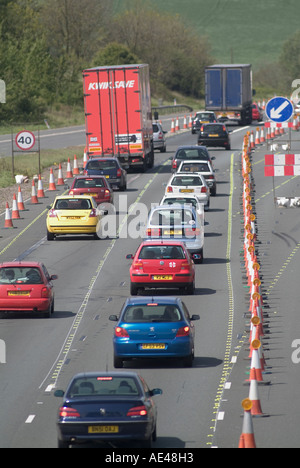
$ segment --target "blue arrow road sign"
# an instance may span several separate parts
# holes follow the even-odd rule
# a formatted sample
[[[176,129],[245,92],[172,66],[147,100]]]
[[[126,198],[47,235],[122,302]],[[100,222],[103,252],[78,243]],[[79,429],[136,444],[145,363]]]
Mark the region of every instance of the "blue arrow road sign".
[[[288,121],[292,116],[294,112],[294,108],[291,101],[284,97],[279,96],[273,98],[267,103],[265,111],[268,118],[273,121],[279,123]]]

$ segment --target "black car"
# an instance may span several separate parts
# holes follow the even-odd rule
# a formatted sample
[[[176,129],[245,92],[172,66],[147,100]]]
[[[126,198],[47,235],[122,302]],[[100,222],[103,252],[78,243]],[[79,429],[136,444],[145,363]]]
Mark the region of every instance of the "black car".
[[[173,173],[177,171],[181,162],[191,160],[195,161],[196,160],[207,161],[212,162],[212,159],[216,159],[213,157],[211,157],[206,147],[197,145],[188,145],[184,146],[181,146],[177,148],[176,152],[172,158],[171,169]]]
[[[226,148],[224,149],[231,150],[230,138],[229,133],[225,125],[221,123],[211,123],[209,124],[205,124],[201,126],[200,132],[198,135],[198,145],[204,145],[210,147],[220,147],[222,146]]]
[[[151,447],[151,441],[156,439],[157,409],[152,397],[162,393],[161,389],[150,390],[142,377],[134,372],[88,372],[75,375],[72,379],[66,391],[56,390],[54,396],[63,397],[63,403],[59,409],[57,422],[58,432],[58,448],[66,448],[72,444],[91,442],[100,442],[105,443],[123,441],[140,441],[143,447]]]
[[[197,112],[194,117],[192,121],[192,131],[191,129],[192,134],[199,132],[202,124],[207,123],[213,122],[217,122],[217,119],[215,113],[211,111],[203,111],[201,112]]]
[[[86,164],[84,171],[84,175],[92,176],[97,175],[104,175],[112,187],[117,186],[121,191],[126,190],[127,186],[127,173],[125,169],[123,169],[118,159],[113,157],[101,157],[90,159]]]

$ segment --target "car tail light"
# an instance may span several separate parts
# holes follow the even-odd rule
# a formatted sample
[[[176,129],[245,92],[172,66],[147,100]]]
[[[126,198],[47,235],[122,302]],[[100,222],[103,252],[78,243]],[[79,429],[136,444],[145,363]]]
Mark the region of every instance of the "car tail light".
[[[109,197],[110,195],[110,191],[107,189],[105,189],[104,195],[105,197]]]
[[[54,218],[57,217],[57,214],[55,210],[53,209],[52,208],[49,212],[49,216],[50,218]]]
[[[160,237],[162,233],[162,230],[159,228],[148,228],[147,231],[147,236],[149,237],[151,236],[156,237]]]
[[[115,330],[115,336],[118,337],[125,338],[129,338],[129,334],[128,334],[127,330],[121,327],[116,327]]]
[[[226,128],[227,127],[223,126],[223,131],[226,132]]]
[[[167,189],[167,193],[172,193],[173,191],[173,187],[172,186],[168,186]]]
[[[185,228],[185,230],[184,231],[186,236],[191,236],[193,237],[200,234],[200,229],[198,228]]]
[[[74,191],[72,190],[70,190],[69,195],[74,195]]]
[[[177,160],[173,160],[172,167],[173,169],[177,169]]]
[[[51,292],[50,289],[46,288],[48,287],[43,287],[45,288],[42,288],[41,293],[41,297],[44,298],[49,298],[51,296]]]
[[[134,263],[133,263],[132,267],[136,269],[143,269],[143,263],[141,262],[136,262]]]
[[[59,412],[59,416],[65,418],[80,418],[80,414],[75,408],[65,407],[61,407]]]
[[[117,177],[121,177],[122,171],[121,173],[121,169],[118,169],[117,172]]]
[[[147,410],[146,406],[142,405],[144,406],[139,406],[131,408],[127,413],[127,416],[133,417],[138,416],[146,416],[147,414]]]
[[[204,126],[201,126],[201,127],[200,131],[203,132],[204,128]]]
[[[188,326],[183,327],[179,328],[177,332],[176,337],[184,337],[189,336],[190,332],[190,327]]]
[[[207,191],[207,187],[203,186],[201,188],[201,193],[206,193]]]
[[[85,168],[83,172],[84,175],[88,175],[88,172]]]
[[[92,209],[89,216],[91,218],[98,216],[97,215],[96,209]]]
[[[183,261],[181,264],[181,268],[182,270],[187,269],[189,269],[190,265],[189,262],[187,262]]]

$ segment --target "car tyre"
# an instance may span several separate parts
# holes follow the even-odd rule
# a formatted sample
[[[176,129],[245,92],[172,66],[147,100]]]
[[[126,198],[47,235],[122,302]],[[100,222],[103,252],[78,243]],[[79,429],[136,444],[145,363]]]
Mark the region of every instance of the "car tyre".
[[[194,356],[193,352],[188,356],[183,359],[183,361],[184,367],[192,367],[194,358]]]
[[[114,356],[114,367],[117,368],[123,368],[123,360],[120,358],[116,356]]]
[[[58,448],[62,448],[66,449],[64,448],[69,448],[69,443],[61,440],[59,438],[58,441]]]
[[[130,286],[130,293],[132,296],[136,296],[138,294],[138,290],[137,286],[131,283]]]
[[[55,235],[47,230],[47,240],[49,241],[53,241],[55,237]]]
[[[186,289],[187,294],[193,295],[195,292],[195,280],[187,286]]]

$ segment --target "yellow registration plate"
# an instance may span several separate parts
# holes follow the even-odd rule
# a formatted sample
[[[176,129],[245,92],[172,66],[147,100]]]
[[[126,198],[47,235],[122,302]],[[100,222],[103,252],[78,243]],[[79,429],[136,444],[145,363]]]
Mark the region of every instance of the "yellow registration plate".
[[[182,230],[164,230],[163,234],[166,235],[182,235]]]
[[[81,217],[79,216],[69,216],[71,217],[67,217],[66,219],[73,220],[81,219]]]
[[[8,296],[30,296],[30,291],[8,291]]]
[[[165,349],[165,344],[156,343],[154,344],[142,344],[142,349]]]
[[[171,280],[173,279],[172,275],[154,275],[153,278],[155,280]]]
[[[209,137],[217,137],[220,135],[216,134],[209,134]]]
[[[95,193],[86,193],[83,195],[89,196],[93,196],[94,197],[98,195]]]
[[[180,189],[180,192],[183,193],[193,193],[194,191],[194,189]]]
[[[89,434],[110,433],[108,434],[114,433],[118,433],[119,431],[119,426],[111,425],[105,425],[101,426],[89,426],[88,428],[88,432]]]

